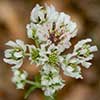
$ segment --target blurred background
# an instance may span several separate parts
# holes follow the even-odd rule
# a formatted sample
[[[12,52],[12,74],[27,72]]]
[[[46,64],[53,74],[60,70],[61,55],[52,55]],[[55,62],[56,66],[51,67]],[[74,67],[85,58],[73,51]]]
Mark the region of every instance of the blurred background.
[[[6,48],[7,48],[4,44],[9,40],[11,40],[20,39],[25,41],[25,43],[31,43],[31,42],[28,38],[27,40],[26,29],[26,24],[30,22],[29,21],[30,13],[33,7],[38,3],[42,5],[44,5],[44,3],[53,4],[56,8],[58,11],[62,11],[70,15],[74,21],[78,24],[78,36],[74,39],[73,40],[73,44],[77,42],[78,40],[90,37],[93,39],[93,44],[97,45],[99,50],[95,53],[95,57],[92,61],[93,65],[88,70],[83,68],[82,69],[82,73],[85,79],[81,80],[75,80],[75,79],[63,76],[63,77],[66,81],[66,85],[62,90],[58,92],[57,99],[58,100],[100,100],[100,0],[0,0],[0,100],[24,100],[24,94],[27,88],[27,87],[23,90],[17,90],[15,86],[11,81],[12,73],[10,69],[10,65],[4,63],[3,61],[4,53],[3,53]],[[23,67],[23,69],[27,70],[30,74],[30,78],[31,77],[36,74],[37,74],[38,71],[36,67],[32,65],[29,65],[29,63],[26,58]],[[43,100],[43,93],[41,90],[37,89],[38,90],[33,91],[28,100]]]

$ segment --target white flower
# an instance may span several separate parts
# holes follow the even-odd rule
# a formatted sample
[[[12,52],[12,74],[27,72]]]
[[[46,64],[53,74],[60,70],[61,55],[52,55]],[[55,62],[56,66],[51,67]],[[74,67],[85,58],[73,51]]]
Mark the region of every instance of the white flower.
[[[37,25],[36,25],[32,23],[28,24],[27,24],[26,28],[27,30],[27,34],[28,38],[30,38],[34,39],[36,36],[37,29]]]
[[[6,63],[14,65],[13,68],[17,68],[21,67],[21,66],[23,63],[23,59],[25,55],[26,49],[26,47],[23,41],[19,40],[16,40],[16,42],[10,41],[9,41],[5,44],[13,48],[5,50],[5,58],[3,59]]]
[[[83,79],[82,78],[81,73],[81,69],[79,65],[77,64],[81,64],[80,63],[79,59],[78,59],[74,57],[73,59],[73,54],[70,54],[66,55],[65,59],[63,59],[63,63],[61,63],[61,66],[63,70],[65,75],[78,79],[79,78]]]
[[[38,66],[43,64],[48,60],[46,56],[46,54],[47,52],[43,50],[46,48],[37,48],[33,45],[28,45],[29,51],[29,59],[31,62],[31,64],[36,64]]]
[[[48,40],[49,32],[48,33],[49,28],[47,24],[42,24],[44,25],[37,25],[37,31],[36,35],[38,38],[40,42],[47,41]]]
[[[39,52],[41,60],[44,60],[45,61],[44,64],[47,63],[54,64],[58,64],[59,62],[60,53],[62,53],[58,50],[60,49],[54,44],[50,42],[46,44],[41,44],[39,51],[41,52]]]
[[[57,21],[55,21],[52,23],[52,27],[49,27],[52,29],[49,29],[49,38],[52,42],[53,43],[57,45],[58,47],[62,49],[63,50],[59,50],[62,52],[66,49],[68,49],[71,45],[70,39],[76,36],[77,32],[77,27],[76,23],[71,21],[70,18],[70,16],[64,13],[60,13],[57,19]]]
[[[74,47],[74,52],[75,52],[83,47],[83,45],[87,43],[91,42],[93,41],[89,38],[87,39],[85,39],[78,42]]]
[[[47,96],[51,96],[51,98],[53,94],[60,89],[62,89],[64,86],[64,82],[60,76],[59,74],[59,70],[54,66],[48,65],[50,64],[45,64],[42,69],[40,73],[41,73],[41,80],[42,90],[43,90],[45,95]]]
[[[67,54],[64,58],[61,63],[62,68],[64,71],[64,73],[65,75],[73,77],[77,79],[78,78],[82,78],[81,73],[81,69],[79,65],[80,64],[86,68],[88,68],[93,64],[87,61],[89,61],[93,59],[94,55],[91,53],[97,51],[97,47],[95,46],[90,46],[88,43],[92,41],[91,39],[84,39],[86,40],[82,40],[77,43],[74,48],[74,50],[72,54]]]
[[[52,4],[51,6],[45,5],[46,9],[47,17],[47,22],[51,23],[56,21],[58,17],[58,14],[60,14],[56,11],[54,6]]]
[[[40,23],[44,21],[45,21],[45,16],[44,12],[45,14],[45,9],[43,9],[43,7],[37,4],[33,9],[31,13],[31,21],[35,23]]]
[[[94,55],[92,53],[98,50],[96,46],[91,46],[89,43],[93,41],[90,39],[85,39],[78,42],[74,47],[74,49],[72,53],[70,53],[66,54],[65,50],[71,47],[71,39],[77,35],[77,24],[71,20],[71,17],[63,12],[59,12],[55,10],[55,8],[51,5],[52,6],[45,5],[44,7],[37,4],[33,9],[30,16],[31,22],[26,26],[28,39],[29,38],[33,39],[35,45],[28,45],[30,44],[25,45],[23,41],[19,40],[16,40],[16,42],[10,41],[5,44],[13,48],[5,50],[5,57],[3,60],[7,63],[13,65],[12,70],[14,73],[14,75],[12,79],[12,82],[16,84],[18,90],[19,89],[23,89],[26,83],[28,83],[35,87],[39,87],[43,90],[45,95],[48,96],[53,97],[54,93],[59,90],[63,88],[65,84],[64,85],[64,80],[61,78],[60,73],[60,68],[58,67],[61,67],[65,75],[76,79],[83,78],[81,74],[81,65],[86,68],[88,68],[93,64],[89,61],[93,59]],[[23,63],[23,58],[28,55],[30,62],[31,60],[31,64],[35,64],[40,67],[40,73],[41,77],[37,77],[40,79],[35,78],[35,82],[29,81],[27,79],[28,75],[26,71],[20,71],[19,69]],[[28,50],[26,50],[27,48],[28,46]]]
[[[11,70],[13,71],[14,75],[12,79],[12,82],[16,84],[18,90],[19,89],[24,89],[25,83],[26,85],[26,80],[28,76],[27,72],[25,71],[22,72],[16,69]]]
[[[33,9],[31,13],[31,18],[32,22],[33,22],[37,24],[41,24],[46,22],[50,23],[55,21],[56,20],[57,20],[58,13],[55,9],[54,6],[50,5],[52,6],[48,6],[46,3],[45,7],[43,7],[37,4]]]
[[[93,64],[91,62],[87,62],[93,59],[94,55],[92,54],[90,55],[89,56],[85,58],[86,57],[79,57],[77,58],[81,61],[80,62],[82,65],[83,66],[86,68],[88,68]]]
[[[46,63],[57,64],[58,64],[60,55],[58,54],[60,54],[59,49],[58,47],[53,44],[52,45],[50,41],[47,41],[49,42],[40,45],[40,48],[36,48],[34,45],[30,45],[28,46],[29,48],[29,57],[30,55],[29,60],[31,60],[31,64],[32,63],[39,65],[42,65]]]
[[[89,44],[87,44],[93,40],[89,39],[86,39],[84,40],[79,41],[79,42],[75,45],[73,54],[76,54],[77,58],[79,59],[81,64],[86,68],[88,68],[93,64],[89,62],[86,61],[92,60],[94,56],[92,53],[93,52],[97,51],[97,47],[96,46],[92,46]]]
[[[71,35],[72,38],[76,36],[77,34],[77,24],[74,22],[70,21],[67,26],[67,30]]]
[[[77,27],[76,23],[71,21],[70,16],[64,13],[65,12],[61,12],[61,13],[56,11],[55,8],[51,5],[52,6],[45,5],[45,7],[39,6],[37,3],[36,7],[33,8],[31,15],[31,20],[32,20],[31,24],[27,25],[28,35],[29,38],[32,38],[33,37],[33,33],[35,33],[35,35],[38,39],[40,42],[47,41],[48,39],[52,41],[54,44],[58,44],[58,47],[62,48],[61,52],[63,52],[65,49],[70,47],[71,46],[70,39],[74,37],[75,36],[76,36],[77,31]],[[32,31],[35,29],[35,32]]]
[[[66,66],[66,68],[64,70],[64,74],[66,75],[77,79],[80,78],[82,79],[83,78],[81,74],[81,70],[80,66],[76,66],[75,68],[71,66]]]
[[[34,41],[36,38],[39,42],[40,43],[45,42],[49,40],[53,43],[59,48],[59,52],[61,53],[65,51],[64,50],[69,48],[71,45],[70,39],[74,37],[75,36],[76,36],[77,31],[77,27],[76,23],[71,21],[70,16],[64,13],[65,12],[61,12],[61,13],[56,11],[54,7],[54,6],[50,5],[52,6],[45,5],[45,7],[43,7],[37,4],[36,7],[34,7],[31,13],[31,18],[32,22],[31,23],[27,25],[27,31],[28,37],[33,39]]]
[[[48,26],[47,24],[40,25],[38,24],[31,23],[26,26],[27,30],[27,32],[28,38],[32,38],[33,40],[38,39],[39,41],[40,42],[47,41],[49,33],[48,32],[49,27]]]
[[[59,29],[60,27],[65,25],[66,26],[70,21],[70,16],[62,12],[59,14],[59,16],[56,23],[56,28]]]
[[[31,65],[32,63],[37,64],[37,66],[41,64],[41,62],[39,62],[40,55],[39,54],[39,48],[37,48],[33,45],[28,45],[29,51],[29,60],[31,61]]]
[[[67,40],[66,38],[64,39],[57,45],[59,49],[59,53],[60,51],[61,53],[65,51],[64,50],[69,48],[71,45],[72,44],[68,41],[70,40]]]

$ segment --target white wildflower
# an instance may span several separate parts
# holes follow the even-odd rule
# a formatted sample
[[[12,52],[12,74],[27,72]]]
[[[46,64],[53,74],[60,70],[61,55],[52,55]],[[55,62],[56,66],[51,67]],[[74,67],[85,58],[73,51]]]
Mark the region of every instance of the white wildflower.
[[[43,9],[43,7],[37,4],[33,9],[31,13],[31,21],[37,24],[39,23],[43,23],[41,22],[45,21],[45,16],[44,12],[45,14],[45,9]]]
[[[45,5],[45,7],[43,7],[37,4],[33,9],[31,13],[31,19],[33,23],[40,24],[48,22],[48,23],[55,22],[53,21],[57,20],[58,13],[55,9],[54,6],[50,5],[52,6]]]
[[[72,38],[76,36],[77,34],[77,29],[78,31],[77,26],[78,25],[74,22],[70,21],[67,26],[67,30],[71,35]]]
[[[22,67],[21,66],[23,63],[23,59],[25,55],[26,49],[26,47],[23,41],[19,40],[16,40],[16,42],[10,41],[9,41],[5,44],[12,47],[13,48],[5,50],[5,58],[3,59],[6,63],[14,65],[13,67],[16,68]]]
[[[93,41],[89,38],[87,39],[85,39],[78,42],[74,47],[74,52],[75,52],[83,47],[83,45],[87,43],[91,42]]]
[[[41,52],[39,52],[41,60],[46,62],[43,63],[45,64],[46,63],[54,64],[58,64],[59,62],[60,53],[61,53],[59,50],[59,49],[56,45],[52,43],[53,44],[41,44],[39,51]],[[50,41],[50,43],[51,43],[51,42]]]
[[[59,14],[59,16],[56,23],[56,27],[57,29],[61,27],[62,26],[66,26],[70,21],[70,16],[62,12]]]
[[[91,63],[86,61],[92,60],[94,56],[92,53],[93,52],[97,51],[97,47],[96,46],[92,46],[89,44],[87,44],[93,40],[89,39],[84,39],[86,40],[82,40],[77,43],[74,48],[74,52],[72,53],[76,54],[77,58],[79,59],[81,64],[85,67],[88,68],[93,64]]]
[[[30,23],[26,26],[27,32],[27,36],[33,40],[35,45],[29,45],[25,45],[23,41],[19,40],[16,40],[16,42],[10,41],[5,44],[13,48],[5,50],[5,56],[4,61],[9,64],[13,65],[12,70],[14,73],[14,75],[12,79],[13,83],[15,83],[18,89],[23,89],[26,83],[32,84],[31,85],[35,88],[37,87],[42,89],[43,90],[45,95],[48,96],[53,97],[54,93],[59,90],[63,88],[65,84],[64,85],[64,80],[61,78],[60,73],[60,68],[57,67],[61,67],[65,75],[68,76],[78,79],[80,78],[82,79],[83,78],[81,74],[81,65],[86,68],[88,68],[93,64],[89,61],[93,59],[94,55],[92,53],[98,50],[96,46],[91,46],[89,43],[93,41],[90,38],[79,41],[74,47],[74,49],[72,53],[70,53],[66,54],[65,50],[71,47],[71,39],[77,35],[77,24],[71,20],[71,17],[63,12],[59,12],[55,10],[54,6],[50,6],[46,5],[44,7],[37,4],[33,9],[31,13],[30,19],[31,19]],[[27,80],[28,75],[26,71],[21,71],[18,69],[23,63],[23,59],[25,55],[29,56],[29,60],[31,61],[31,64],[35,64],[40,67],[40,73],[41,77],[39,77],[35,78],[35,82]],[[28,47],[28,50],[26,50],[26,46]]]
[[[66,68],[64,70],[64,74],[66,75],[77,79],[80,78],[82,79],[83,78],[81,74],[81,70],[80,66],[74,66],[76,67],[70,66],[66,66]]]
[[[73,55],[72,54],[68,54],[65,58],[64,60],[63,58],[63,63],[61,63],[61,66],[63,70],[65,75],[78,79],[78,78],[82,78],[81,73],[81,69],[79,65],[78,64],[80,63],[78,59],[77,58],[73,58]]]
[[[64,82],[60,76],[59,74],[59,70],[54,66],[48,65],[50,64],[45,64],[42,69],[41,72],[41,79],[42,91],[43,89],[46,96],[51,96],[57,91],[60,89],[62,89],[64,86]]]
[[[25,71],[22,72],[16,69],[13,69],[14,77],[13,75],[12,82],[16,84],[18,90],[19,89],[24,89],[25,83],[26,85],[26,80],[28,76],[27,72]]]
[[[49,32],[48,33],[49,28],[47,24],[42,24],[44,25],[37,25],[38,29],[37,27],[37,31],[36,35],[38,38],[40,42],[47,41],[48,40]]]
[[[56,11],[54,6],[52,4],[51,6],[45,5],[46,9],[47,18],[47,22],[50,23],[55,22],[57,20],[59,13]]]
[[[32,23],[27,25],[28,35],[29,38],[32,38],[34,33],[35,33],[35,35],[38,39],[40,42],[47,41],[48,39],[58,46],[60,48],[61,48],[63,49],[59,51],[63,52],[66,49],[70,47],[71,46],[70,39],[75,36],[76,36],[77,31],[77,27],[76,23],[71,21],[70,16],[64,13],[65,12],[61,12],[61,13],[56,11],[54,7],[51,5],[52,6],[45,5],[45,7],[43,7],[38,5],[37,4],[35,8],[33,8],[31,15]],[[33,31],[35,28],[35,32]]]
[[[77,32],[77,27],[76,23],[71,21],[70,18],[70,16],[65,14],[66,13],[60,13],[57,19],[58,20],[52,23],[52,27],[49,27],[52,29],[49,29],[49,38],[52,42],[53,43],[57,45],[58,47],[62,49],[63,50],[59,50],[62,52],[66,49],[68,49],[71,45],[70,39],[76,36]]]
[[[78,57],[79,60],[83,67],[84,66],[85,68],[89,68],[92,64],[91,62],[87,62],[93,59],[94,55],[92,54],[90,55],[89,56],[85,58],[86,57]]]
[[[50,41],[47,41],[49,42],[40,45],[40,48],[36,48],[34,45],[30,45],[28,46],[29,48],[29,57],[30,55],[29,60],[32,61],[30,62],[38,65],[42,65],[46,63],[57,64],[58,64],[60,55],[59,56],[60,53],[58,47],[53,44],[52,45]]]
[[[28,45],[29,51],[29,60],[31,61],[31,65],[32,63],[37,64],[37,67],[40,63],[39,60],[40,56],[39,53],[39,49],[37,48],[33,45]]]
[[[32,23],[31,23],[26,26],[27,30],[27,34],[28,38],[32,38],[32,39],[36,38],[37,27],[38,26]]]

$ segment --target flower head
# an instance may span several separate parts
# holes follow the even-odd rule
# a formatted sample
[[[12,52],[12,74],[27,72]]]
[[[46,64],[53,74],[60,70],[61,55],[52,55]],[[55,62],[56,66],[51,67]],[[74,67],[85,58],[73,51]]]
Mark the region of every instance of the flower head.
[[[80,62],[84,67],[89,68],[92,64],[90,62],[86,62],[93,59],[94,55],[92,53],[96,51],[97,51],[97,47],[96,46],[92,46],[88,43],[93,41],[90,39],[85,39],[80,41],[75,45],[74,49],[73,54],[77,55],[77,57],[80,61]]]
[[[14,77],[13,75],[12,82],[16,84],[18,90],[19,89],[24,89],[25,83],[26,85],[26,80],[28,76],[27,72],[25,71],[22,72],[16,69],[13,69]]]
[[[37,4],[35,8],[34,7],[31,13],[31,21],[37,24],[39,23],[43,23],[41,22],[45,21],[45,15],[44,17],[45,9],[43,9],[43,7]]]
[[[32,22],[31,23],[27,25],[27,33],[29,38],[35,39],[37,38],[40,43],[43,42],[45,42],[49,40],[60,48],[61,48],[63,49],[59,51],[63,52],[66,48],[69,48],[71,46],[70,39],[76,36],[77,32],[77,26],[75,22],[71,21],[71,20],[70,16],[62,12],[61,13],[56,11],[54,7],[52,5],[50,6],[46,5],[43,7],[39,5],[36,5],[35,9],[34,7],[31,13],[31,18]]]
[[[60,73],[60,68],[58,67],[61,67],[65,75],[76,79],[83,78],[81,74],[81,65],[86,68],[88,68],[93,64],[90,62],[88,62],[94,58],[93,52],[97,51],[97,47],[95,46],[91,46],[89,43],[93,40],[89,39],[85,39],[78,42],[74,47],[74,49],[72,53],[66,53],[66,51],[71,45],[71,39],[75,37],[77,34],[77,24],[71,20],[71,17],[63,12],[59,12],[55,10],[54,6],[50,6],[46,5],[44,7],[37,4],[33,9],[31,13],[30,20],[31,22],[26,26],[28,39],[29,38],[31,38],[34,42],[30,45],[31,44],[24,45],[24,42],[20,40],[16,40],[16,42],[10,41],[5,44],[13,48],[5,50],[5,56],[4,60],[6,63],[14,65],[12,70],[14,74],[13,78],[12,79],[13,83],[15,83],[18,89],[23,89],[26,83],[31,84],[31,86],[29,90],[27,95],[33,90],[31,89],[40,88],[43,90],[45,95],[48,96],[53,97],[54,93],[59,90],[63,88],[65,84],[64,85],[64,80],[61,78]],[[26,80],[28,76],[26,71],[20,71],[19,69],[23,62],[23,58],[28,55],[30,62],[31,60],[31,64],[36,64],[36,66],[40,66],[40,72],[39,77],[34,78],[34,82],[32,81]],[[28,50],[26,50],[26,47],[28,47]]]
[[[61,62],[61,66],[63,70],[65,75],[78,79],[79,78],[83,79],[81,78],[83,78],[81,74],[81,69],[79,65],[80,62],[78,61],[80,60],[75,57],[74,58],[72,54],[69,54],[65,56],[65,59],[64,57],[62,64]]]
[[[11,49],[9,49],[5,50],[5,58],[3,59],[6,63],[15,65],[12,67],[17,68],[18,68],[22,65],[24,56],[26,51],[26,47],[23,41],[19,40],[16,40],[16,42],[10,41],[9,41],[5,44],[9,46],[13,48]]]
[[[45,60],[44,64],[47,63],[53,64],[57,64],[58,62],[58,58],[59,54],[58,47],[53,44],[51,44],[51,42],[46,43],[48,44],[42,44],[39,51],[40,51],[41,59],[44,59]]]
[[[47,64],[45,64],[42,69],[41,72],[41,81],[42,89],[43,89],[46,96],[52,96],[54,93],[60,89],[62,89],[64,86],[64,82],[59,74],[59,70],[54,66],[51,66]]]
[[[40,64],[39,60],[40,56],[39,53],[39,49],[37,48],[33,45],[28,45],[29,51],[29,57],[30,55],[29,60],[31,60],[31,64],[32,63],[39,65]]]

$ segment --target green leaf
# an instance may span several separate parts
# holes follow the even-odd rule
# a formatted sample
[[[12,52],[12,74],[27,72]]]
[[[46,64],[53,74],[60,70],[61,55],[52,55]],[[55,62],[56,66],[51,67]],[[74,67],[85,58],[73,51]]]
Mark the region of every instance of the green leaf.
[[[27,99],[28,97],[31,93],[31,92],[37,88],[36,86],[31,86],[25,94],[24,99]]]

